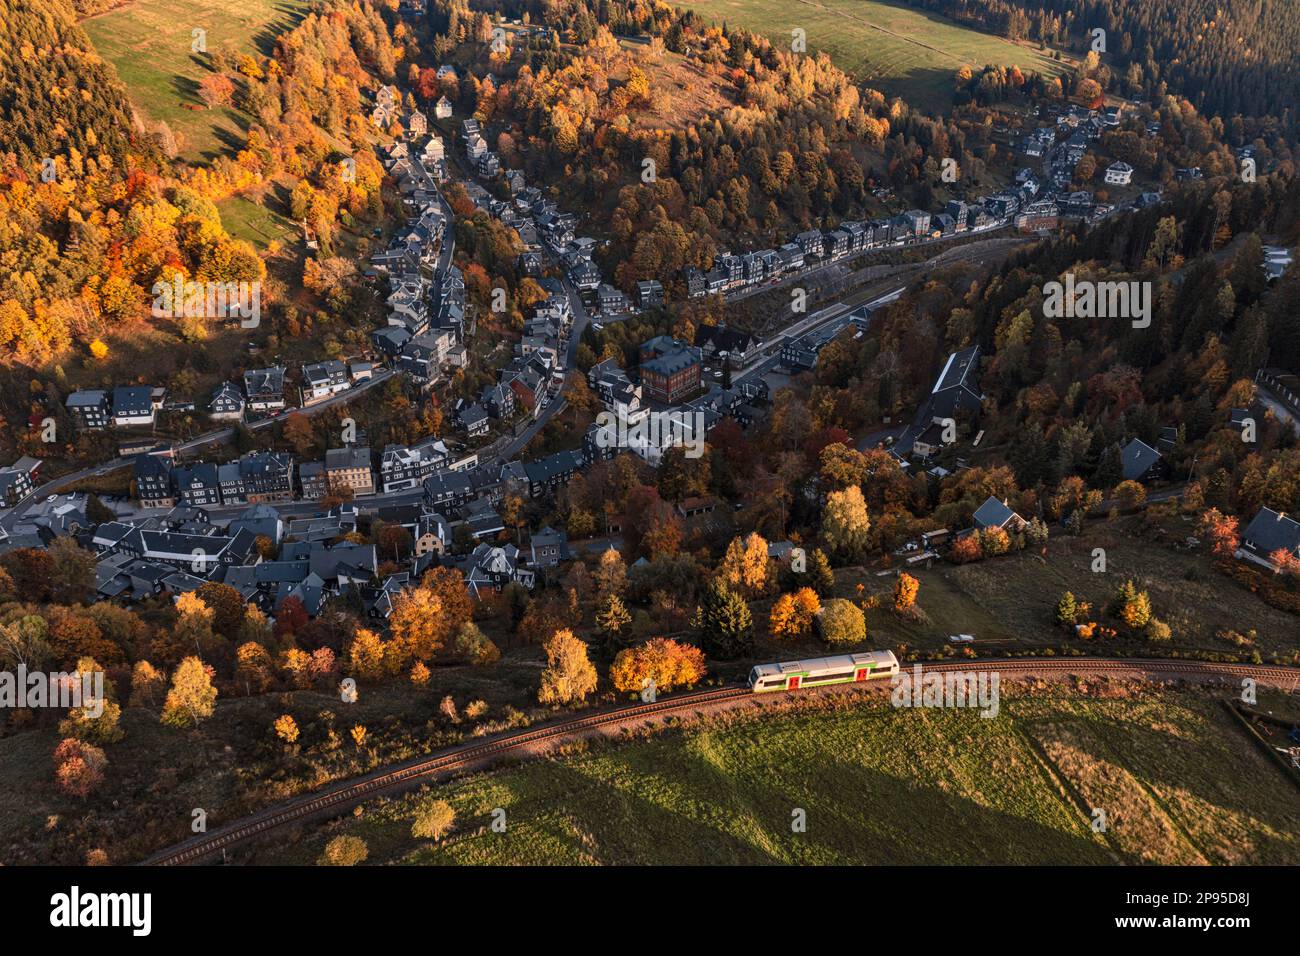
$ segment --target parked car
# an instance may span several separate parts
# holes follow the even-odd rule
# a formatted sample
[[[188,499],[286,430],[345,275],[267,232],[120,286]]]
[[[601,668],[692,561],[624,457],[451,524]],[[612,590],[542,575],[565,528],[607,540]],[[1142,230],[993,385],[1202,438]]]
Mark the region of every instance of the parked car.
[[[973,644],[975,640],[974,636],[970,634],[958,634],[956,635],[952,635],[948,638],[949,644],[964,645]]]

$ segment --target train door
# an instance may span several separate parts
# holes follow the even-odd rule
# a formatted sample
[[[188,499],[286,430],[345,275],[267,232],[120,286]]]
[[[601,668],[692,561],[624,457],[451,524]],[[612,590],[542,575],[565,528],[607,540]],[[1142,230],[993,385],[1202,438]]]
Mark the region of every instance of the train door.
[[[870,668],[863,667],[856,670],[855,681],[863,681],[867,679],[870,673]]]
[[[790,676],[788,679],[787,689],[792,690],[799,689],[801,680],[801,676]]]

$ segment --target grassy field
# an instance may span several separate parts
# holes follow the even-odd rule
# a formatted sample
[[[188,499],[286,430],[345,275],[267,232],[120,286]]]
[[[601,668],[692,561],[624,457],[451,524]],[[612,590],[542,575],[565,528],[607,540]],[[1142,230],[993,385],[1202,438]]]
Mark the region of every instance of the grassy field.
[[[954,74],[963,64],[976,69],[986,64],[1017,65],[1025,72],[1057,73],[1062,65],[1041,51],[962,26],[935,14],[878,0],[728,0],[681,0],[681,5],[728,26],[745,28],[768,37],[774,44],[789,45],[794,28],[804,29],[809,52],[825,51],[837,65],[886,94],[902,96],[909,103],[928,112],[945,111],[951,105]]]
[[[264,202],[259,202],[247,196],[235,196],[216,203],[223,224],[231,236],[251,242],[259,249],[265,249],[270,242],[277,241],[283,245],[296,239],[300,233],[292,220],[271,208]]]
[[[246,118],[232,108],[208,110],[197,95],[197,84],[208,72],[203,55],[192,53],[193,30],[205,29],[207,49],[269,53],[275,36],[293,25],[309,5],[307,0],[137,0],[81,23],[98,52],[115,66],[135,105],[152,122],[165,121],[178,136],[181,158],[190,161],[211,159],[233,145]]]
[[[370,805],[354,816],[315,828],[285,846],[262,848],[253,859],[258,863],[311,863],[335,834],[350,833],[367,841],[371,863],[442,864],[927,864],[1300,863],[1300,815],[1292,785],[1232,723],[1217,699],[1199,692],[1169,692],[1133,698],[1010,696],[1004,688],[1002,713],[990,721],[967,711],[903,710],[855,696],[794,705],[762,717],[726,715],[631,742],[596,745],[558,758],[535,761]],[[410,837],[411,821],[422,800],[444,798],[457,810],[457,830],[440,845]],[[1089,822],[1096,806],[1106,810],[1107,832],[1094,833]],[[495,832],[488,826],[497,807],[505,810],[506,832]],[[794,811],[806,812],[806,832],[792,832]]]
[[[856,600],[859,583],[865,596],[879,595],[882,607],[868,611],[868,646],[931,656],[950,648],[947,637],[958,633],[974,634],[980,654],[1029,653],[1047,648],[1066,648],[1093,655],[1194,654],[1247,657],[1255,650],[1265,659],[1290,660],[1299,649],[1296,616],[1268,605],[1260,596],[1221,572],[1205,552],[1181,550],[1169,543],[1194,532],[1175,517],[1165,535],[1147,530],[1139,517],[1092,523],[1083,536],[1053,535],[1046,556],[1027,551],[960,566],[943,562],[910,572],[921,581],[917,604],[923,613],[915,620],[901,618],[890,608],[895,575],[858,567],[836,569],[836,594]],[[1056,603],[1066,589],[1093,606],[1088,618],[1114,627],[1117,622],[1106,610],[1119,586],[1128,578],[1149,592],[1154,614],[1171,627],[1171,640],[1156,645],[1140,635],[1088,640],[1077,638],[1055,623]],[[764,660],[796,658],[824,653],[824,646],[812,637],[801,641],[760,639],[756,657]],[[1254,645],[1241,647],[1222,639],[1221,631],[1257,632]],[[757,632],[765,634],[771,600],[752,605]],[[1093,573],[1094,549],[1104,550],[1108,569],[1103,573]]]

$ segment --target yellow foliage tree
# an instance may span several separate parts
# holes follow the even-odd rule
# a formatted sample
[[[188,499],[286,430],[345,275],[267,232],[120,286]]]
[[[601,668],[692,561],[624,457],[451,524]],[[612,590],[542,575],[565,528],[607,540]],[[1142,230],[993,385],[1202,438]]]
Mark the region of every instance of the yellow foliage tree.
[[[538,697],[541,704],[567,704],[580,702],[597,687],[597,672],[589,659],[587,645],[566,628],[558,630],[542,645],[547,657],[547,666],[542,674]]]

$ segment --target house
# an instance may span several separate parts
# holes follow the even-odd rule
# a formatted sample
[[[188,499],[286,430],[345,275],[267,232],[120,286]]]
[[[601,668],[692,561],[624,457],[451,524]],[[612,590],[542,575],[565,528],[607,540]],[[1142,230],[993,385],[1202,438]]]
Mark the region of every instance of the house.
[[[535,580],[534,572],[521,566],[519,549],[511,544],[498,547],[481,542],[463,564],[466,586],[477,600],[486,590],[500,591],[509,583],[516,582],[531,590]]]
[[[326,497],[329,493],[329,487],[325,471],[324,461],[301,462],[298,468],[300,491],[303,498],[316,500]]]
[[[329,360],[304,366],[302,372],[303,377],[302,388],[303,404],[307,405],[324,400],[351,387],[351,383],[346,366],[340,360]]]
[[[429,554],[444,554],[451,537],[446,519],[436,512],[424,511],[418,520],[413,535],[413,546],[414,554],[419,557]]]
[[[692,496],[684,499],[677,506],[678,513],[684,518],[688,519],[710,514],[714,512],[718,506],[718,499],[712,496]]]
[[[737,365],[743,365],[749,352],[753,345],[753,338],[749,333],[729,328],[724,324],[714,326],[702,325],[696,328],[694,344],[701,352],[703,358],[710,359],[716,356],[725,355]]]
[[[699,350],[685,343],[666,336],[660,336],[643,343],[640,350],[641,360],[640,369],[641,381],[646,399],[667,404],[677,404],[700,389],[701,375],[701,355]]]
[[[144,508],[173,508],[177,502],[177,496],[173,483],[173,466],[167,457],[145,454],[136,457],[134,465],[134,476],[137,497]]]
[[[277,511],[270,505],[260,503],[252,505],[229,522],[226,530],[228,535],[233,536],[246,529],[256,537],[264,537],[277,547],[283,539],[285,530],[284,523]]]
[[[174,485],[182,504],[194,507],[216,506],[220,504],[220,489],[217,466],[211,463],[197,462],[191,465],[176,467],[173,472]]]
[[[1300,523],[1286,515],[1263,506],[1243,533],[1235,556],[1269,568],[1276,572],[1282,567],[1274,558],[1281,551],[1293,559],[1300,559]]]
[[[1134,171],[1131,165],[1123,161],[1118,161],[1108,166],[1105,172],[1105,183],[1113,185],[1129,185]]]
[[[567,484],[574,474],[582,469],[586,462],[581,451],[562,451],[538,460],[524,463],[524,468],[528,481],[530,497],[537,498],[553,493],[556,489]]]
[[[636,285],[638,306],[643,309],[664,304],[664,290],[662,284],[657,280],[638,281]]]
[[[381,457],[380,470],[382,488],[385,493],[414,489],[420,486],[425,478],[447,464],[448,456],[446,447],[441,440],[430,438],[412,446],[389,445],[385,447]]]
[[[491,417],[497,419],[507,419],[512,416],[515,410],[515,395],[512,389],[506,385],[499,384],[486,386],[480,395],[479,402]]]
[[[607,315],[624,313],[630,311],[631,306],[625,293],[613,286],[606,283],[599,283],[597,291],[597,300],[600,311]]]
[[[278,502],[292,501],[294,496],[293,475],[293,457],[286,452],[249,452],[236,461],[219,467],[218,478],[223,504]]]
[[[113,408],[112,421],[115,427],[125,427],[145,425],[153,426],[158,406],[154,400],[154,389],[148,386],[126,386],[113,389]]]
[[[1123,447],[1121,451],[1122,472],[1124,480],[1144,482],[1163,478],[1167,470],[1161,453],[1136,437]]]
[[[930,234],[931,214],[922,210],[912,209],[903,214],[910,228],[911,235],[918,238]]]
[[[110,413],[110,403],[106,392],[101,390],[80,390],[69,395],[65,402],[65,406],[80,429],[91,431],[105,429],[109,423]]]
[[[984,398],[976,383],[979,361],[979,346],[973,346],[949,356],[930,393],[922,403],[913,419],[891,449],[891,453],[903,460],[914,454],[927,459],[952,442],[958,414],[978,415]]]
[[[1005,500],[1000,500],[990,495],[975,511],[973,517],[974,527],[978,530],[984,530],[991,527],[997,527],[1005,530],[1009,533],[1017,533],[1025,527],[1027,522],[1010,508]]]
[[[234,421],[242,420],[244,413],[245,399],[236,386],[230,382],[226,381],[221,383],[214,392],[208,406],[209,414],[213,420]]]
[[[372,495],[375,491],[370,448],[349,446],[344,448],[327,450],[324,463],[325,478],[327,486],[331,492],[337,492],[344,488],[349,488],[354,496]]]
[[[470,473],[449,470],[436,472],[425,479],[422,485],[424,501],[433,508],[456,507],[467,503],[477,495]]]
[[[469,437],[476,437],[488,433],[490,423],[488,415],[478,403],[471,403],[459,413],[459,418]]]
[[[43,462],[29,456],[22,456],[13,465],[0,469],[0,507],[12,507],[34,490],[34,475]]]
[[[445,95],[440,97],[435,106],[435,118],[442,119],[450,118],[453,113],[453,105]]]
[[[553,567],[570,558],[567,536],[563,531],[557,531],[550,526],[546,526],[530,538],[530,562],[533,567]]]
[[[420,110],[416,109],[411,111],[407,116],[405,122],[406,131],[411,138],[422,136],[426,134],[428,130],[428,121],[426,116]]]
[[[259,412],[285,409],[284,388],[285,371],[283,367],[277,366],[263,369],[249,369],[244,374],[244,388],[249,410]]]

